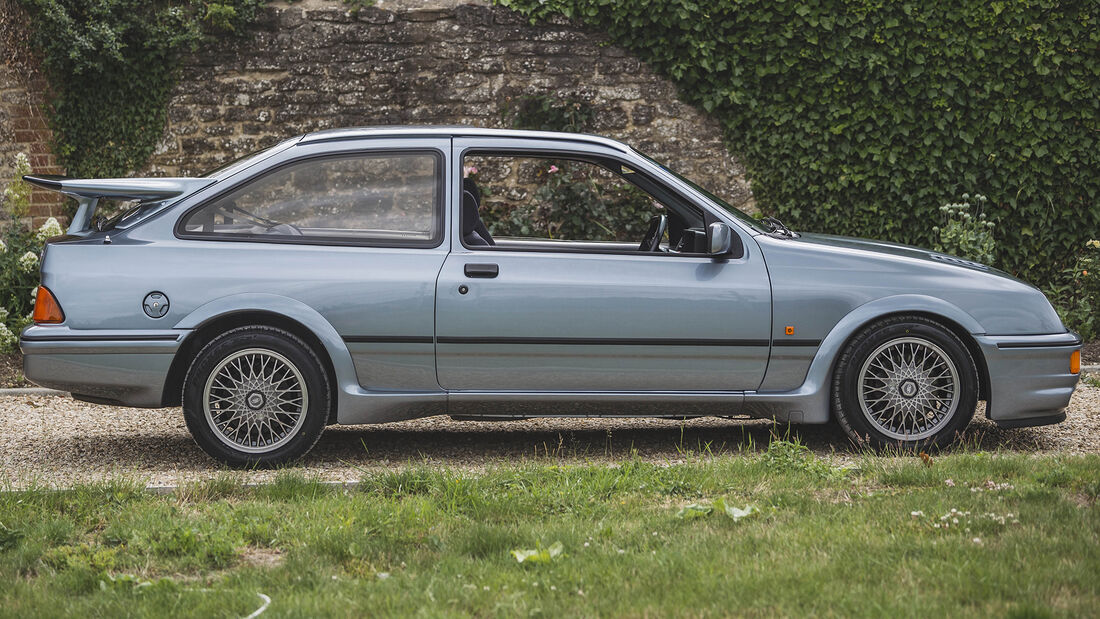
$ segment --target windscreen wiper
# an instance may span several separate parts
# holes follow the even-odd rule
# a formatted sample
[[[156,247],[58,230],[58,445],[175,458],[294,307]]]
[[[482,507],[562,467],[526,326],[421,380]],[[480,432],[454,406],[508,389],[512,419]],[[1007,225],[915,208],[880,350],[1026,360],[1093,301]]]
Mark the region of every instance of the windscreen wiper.
[[[772,227],[770,231],[792,238],[796,238],[798,235],[788,228],[779,219],[772,217],[766,217],[760,220]]]

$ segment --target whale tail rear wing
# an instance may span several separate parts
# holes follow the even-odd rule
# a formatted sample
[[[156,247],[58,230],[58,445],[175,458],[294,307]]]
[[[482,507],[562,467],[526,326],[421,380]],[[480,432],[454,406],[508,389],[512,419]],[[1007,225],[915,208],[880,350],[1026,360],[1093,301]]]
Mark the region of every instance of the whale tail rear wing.
[[[213,178],[126,178],[104,179],[79,179],[50,175],[25,175],[22,179],[36,186],[60,192],[77,200],[79,205],[68,230],[69,235],[91,230],[94,213],[100,199],[155,201],[181,197],[195,192],[215,182]]]

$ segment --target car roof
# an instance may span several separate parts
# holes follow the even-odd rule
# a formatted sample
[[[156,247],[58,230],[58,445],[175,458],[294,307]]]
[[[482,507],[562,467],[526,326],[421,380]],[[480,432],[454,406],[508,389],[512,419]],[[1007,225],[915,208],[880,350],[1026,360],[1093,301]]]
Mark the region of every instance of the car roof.
[[[452,137],[470,137],[544,139],[591,143],[609,147],[622,152],[631,152],[631,148],[620,142],[600,136],[578,133],[484,128],[459,125],[451,126],[374,126],[331,129],[305,134],[298,143],[302,144],[363,138],[417,136]]]

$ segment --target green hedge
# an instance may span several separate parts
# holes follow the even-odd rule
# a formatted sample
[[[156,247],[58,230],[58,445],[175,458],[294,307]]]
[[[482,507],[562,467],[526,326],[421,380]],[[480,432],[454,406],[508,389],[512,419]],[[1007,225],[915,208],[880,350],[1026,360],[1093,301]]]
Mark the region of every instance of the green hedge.
[[[688,0],[497,0],[534,20],[564,13],[604,32],[680,85],[682,97],[715,115],[727,128],[729,144],[746,164],[760,208],[798,229],[864,236],[930,246],[942,217],[937,208],[967,192],[988,195],[987,214],[996,224],[998,266],[1040,282],[1055,277],[1100,229],[1100,1],[1058,2],[1035,0],[912,2],[844,0],[695,2]]]

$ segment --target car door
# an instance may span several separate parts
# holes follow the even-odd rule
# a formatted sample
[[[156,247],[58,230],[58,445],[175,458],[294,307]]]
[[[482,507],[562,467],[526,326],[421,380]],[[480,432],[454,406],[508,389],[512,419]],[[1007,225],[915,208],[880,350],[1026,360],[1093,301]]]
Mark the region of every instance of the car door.
[[[491,246],[467,247],[459,237],[461,230],[452,226],[452,249],[437,280],[436,319],[437,378],[447,390],[509,391],[742,391],[759,387],[769,358],[770,286],[763,260],[750,236],[735,226],[745,248],[743,255],[726,259],[662,253],[618,252],[593,246],[592,252]],[[460,165],[464,151],[492,146],[474,138],[455,141],[455,163]],[[452,212],[458,214],[461,174],[454,177]],[[545,146],[560,155],[562,147],[559,143]],[[538,142],[523,141],[524,148],[539,148]],[[643,162],[623,159],[627,165],[640,167]]]

